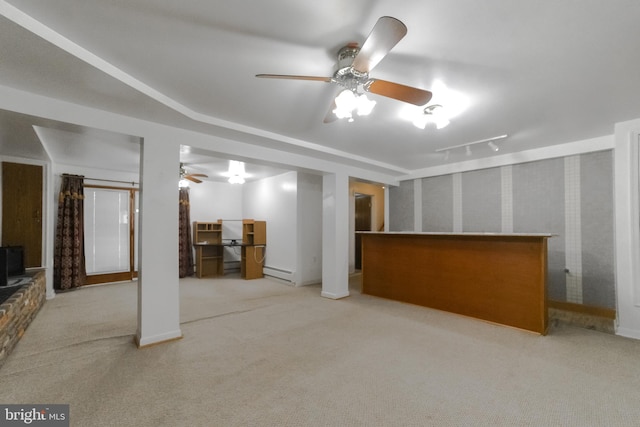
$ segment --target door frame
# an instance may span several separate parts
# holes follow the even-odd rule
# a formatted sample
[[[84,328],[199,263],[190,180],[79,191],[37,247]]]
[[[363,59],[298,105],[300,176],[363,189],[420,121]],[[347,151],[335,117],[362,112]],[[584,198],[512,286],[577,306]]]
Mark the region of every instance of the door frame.
[[[374,195],[364,193],[360,192],[354,192],[354,230],[355,234],[354,239],[355,244],[354,249],[354,267],[357,271],[361,269],[361,235],[358,234],[358,231],[371,231],[374,223],[374,216],[373,205]],[[368,215],[369,213],[369,230],[358,230],[357,222],[358,212],[358,199],[363,199],[361,198],[366,198],[369,202]]]

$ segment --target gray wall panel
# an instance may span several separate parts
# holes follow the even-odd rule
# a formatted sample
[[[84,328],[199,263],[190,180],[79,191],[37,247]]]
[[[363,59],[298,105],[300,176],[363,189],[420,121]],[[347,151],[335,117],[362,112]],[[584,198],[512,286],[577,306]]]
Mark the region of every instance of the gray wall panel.
[[[446,175],[427,178],[422,179],[422,211],[423,215],[422,222],[422,231],[427,232],[453,232],[453,180],[452,175]]]
[[[580,168],[581,172],[580,182],[581,190],[582,273],[583,303],[587,305],[615,309],[614,252],[613,171],[613,160],[611,151],[607,151],[582,155]]]
[[[400,186],[389,188],[389,231],[414,231],[414,184],[413,180],[400,182]]]
[[[464,232],[500,232],[502,223],[501,218],[502,213],[501,204],[501,174],[499,168],[493,168],[468,172],[462,174],[462,223]]]
[[[521,164],[513,166],[513,218],[514,232],[531,233],[540,232],[558,235],[548,240],[548,295],[551,300],[566,301],[565,257],[564,235],[565,237],[564,214],[564,160],[560,158]]]
[[[503,187],[501,168],[495,168],[461,173],[462,228],[466,232],[500,232],[502,228],[503,188],[511,189],[505,214],[513,213],[513,231],[517,233],[550,233],[555,235],[548,242],[548,295],[551,300],[567,301],[568,297],[580,299],[584,305],[615,309],[613,163],[613,156],[611,150],[581,155],[577,157],[550,159],[513,165],[506,177],[512,184]],[[454,228],[454,175],[450,174],[422,179],[422,230],[426,232],[452,232]],[[414,180],[408,180],[389,190],[390,231],[414,231]],[[575,282],[576,278],[565,274],[565,267],[579,269],[581,282]],[[574,286],[580,292],[576,298]]]

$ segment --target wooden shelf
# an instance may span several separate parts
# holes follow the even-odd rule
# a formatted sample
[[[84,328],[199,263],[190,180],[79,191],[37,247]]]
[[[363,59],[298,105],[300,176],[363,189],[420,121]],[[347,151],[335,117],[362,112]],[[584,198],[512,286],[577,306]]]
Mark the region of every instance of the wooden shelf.
[[[216,222],[193,222],[193,238],[196,255],[195,263],[196,267],[196,276],[199,278],[213,276],[223,275],[224,271],[222,248],[220,245],[222,241],[222,224],[220,220]]]
[[[241,276],[246,279],[253,279],[263,277],[263,270],[265,254],[266,236],[266,221],[256,221],[251,219],[247,219],[243,221],[243,246],[241,252]]]
[[[224,265],[223,252],[225,246],[236,246],[241,247],[241,277],[245,279],[253,279],[263,277],[263,268],[265,255],[266,237],[266,222],[244,219],[242,226],[242,245],[226,245],[222,243],[222,219],[215,222],[193,222],[193,240],[196,253],[196,276],[200,278],[205,277],[220,276],[224,275]]]

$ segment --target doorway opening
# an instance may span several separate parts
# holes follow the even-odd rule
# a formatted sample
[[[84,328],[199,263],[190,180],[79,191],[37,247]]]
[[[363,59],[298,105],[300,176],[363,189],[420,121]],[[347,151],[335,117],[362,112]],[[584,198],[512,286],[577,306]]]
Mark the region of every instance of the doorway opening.
[[[361,236],[357,231],[372,231],[372,196],[370,195],[359,193],[355,193],[355,232],[356,230],[355,239],[355,269],[360,270],[361,268]]]

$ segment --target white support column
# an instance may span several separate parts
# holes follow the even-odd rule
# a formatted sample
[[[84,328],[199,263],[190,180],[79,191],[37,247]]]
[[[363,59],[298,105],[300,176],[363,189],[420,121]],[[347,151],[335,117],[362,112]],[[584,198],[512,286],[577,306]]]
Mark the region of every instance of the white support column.
[[[46,280],[46,299],[52,299],[56,296],[53,286],[54,255],[55,237],[55,220],[57,212],[57,203],[59,188],[57,190],[54,186],[55,180],[52,165],[48,164],[44,168],[46,176],[44,194],[46,198],[43,202],[44,210],[43,224],[45,229],[44,236],[44,261]]]
[[[141,347],[176,339],[182,337],[179,320],[178,235],[178,190],[179,144],[160,137],[146,137],[141,148],[140,189],[139,269],[138,286],[138,327],[135,341]]]
[[[349,296],[348,281],[348,273],[349,213],[349,184],[348,175],[341,173],[324,175],[323,178],[322,263],[322,290],[321,295],[326,298],[337,299]]]
[[[640,119],[616,124],[615,130],[614,173],[615,197],[616,289],[617,305],[617,321],[616,334],[640,340],[640,233],[638,217],[640,218],[639,176],[640,166]]]

